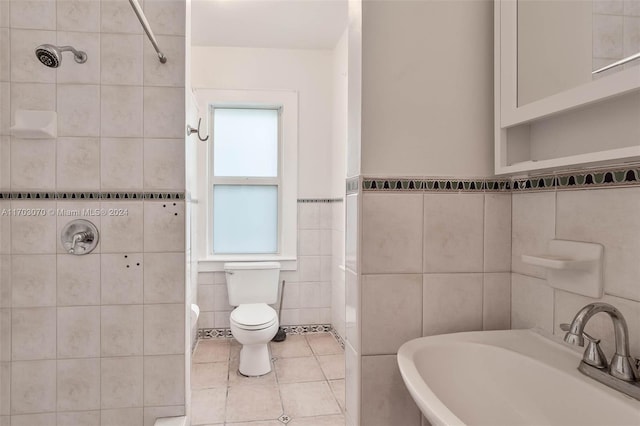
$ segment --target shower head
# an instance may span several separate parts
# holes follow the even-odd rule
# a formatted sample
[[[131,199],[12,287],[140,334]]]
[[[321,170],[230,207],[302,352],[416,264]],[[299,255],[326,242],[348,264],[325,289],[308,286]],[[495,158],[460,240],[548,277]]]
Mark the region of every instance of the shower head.
[[[71,46],[56,46],[49,44],[44,44],[37,47],[35,51],[37,57],[46,67],[55,68],[59,67],[62,61],[62,52],[69,51],[73,52],[75,61],[80,64],[85,63],[87,59],[87,55],[85,52],[77,50]]]

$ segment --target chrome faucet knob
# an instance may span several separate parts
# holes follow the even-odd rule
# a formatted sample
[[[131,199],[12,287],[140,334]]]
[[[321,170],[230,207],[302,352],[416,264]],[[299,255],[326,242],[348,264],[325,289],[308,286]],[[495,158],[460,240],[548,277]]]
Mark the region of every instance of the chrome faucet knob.
[[[89,231],[84,231],[86,232],[79,232],[73,235],[73,237],[71,243],[71,247],[69,251],[70,253],[74,253],[75,251],[76,245],[81,242],[91,242],[93,239],[93,235],[94,234]]]
[[[98,243],[99,235],[97,227],[89,221],[82,219],[77,219],[66,224],[63,228],[61,234],[61,240],[62,246],[66,249],[68,253],[75,255],[84,255],[92,252]]]
[[[600,340],[589,340],[589,343],[583,355],[583,361],[588,364],[596,368],[602,369],[606,369],[608,366],[607,362],[606,357],[603,352],[599,345]]]
[[[583,356],[583,361],[588,364],[594,367],[599,369],[603,369],[607,368],[608,364],[604,353],[598,344],[602,341],[591,336],[587,333],[583,331],[582,336],[589,342]],[[560,329],[568,332],[570,329],[570,325],[565,323],[560,324]]]
[[[624,356],[616,353],[612,358],[609,368],[609,372],[612,376],[622,380],[630,382],[637,382],[640,376],[635,364],[635,360],[629,356]]]

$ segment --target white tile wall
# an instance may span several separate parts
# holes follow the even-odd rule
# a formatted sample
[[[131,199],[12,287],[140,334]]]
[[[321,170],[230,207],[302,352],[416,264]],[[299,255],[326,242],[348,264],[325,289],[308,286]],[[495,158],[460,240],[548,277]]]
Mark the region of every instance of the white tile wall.
[[[640,249],[640,239],[634,237],[640,234],[640,192],[640,187],[627,188],[557,192],[556,238],[597,243],[604,245],[604,277],[606,293],[640,302],[640,286],[637,281],[640,276],[640,264],[637,260]]]
[[[57,162],[56,163],[56,182],[58,190],[77,191],[91,190],[100,186],[100,170],[97,166],[100,162],[99,158],[100,152],[100,140],[97,138],[58,138],[56,149]]]
[[[177,354],[184,353],[184,304],[159,304],[157,305],[145,305],[144,310],[144,355],[154,355]]]
[[[361,424],[369,426],[386,426],[393,424],[408,426],[419,426],[421,421],[421,415],[402,380],[395,355],[379,355],[377,356],[365,356],[361,357],[362,367],[362,389]]]
[[[101,410],[100,417],[101,424],[112,425],[135,426],[143,425],[143,420],[144,410],[141,408],[118,408],[116,409],[111,409]]]
[[[483,270],[483,248],[484,194],[424,194],[424,254],[423,271],[436,273],[447,272],[479,272]]]
[[[280,280],[285,280],[281,324],[286,325],[315,324],[331,324],[334,317],[340,322],[340,315],[332,311],[333,286],[344,292],[344,284],[334,284],[333,277],[340,279],[340,272],[345,273],[338,267],[342,265],[342,253],[334,254],[332,248],[334,233],[333,219],[335,206],[342,206],[342,203],[298,203],[298,271],[281,271]],[[229,305],[224,272],[199,272],[198,277],[198,304],[201,310],[198,322],[198,328],[229,328],[229,316],[233,308]],[[345,310],[336,307],[335,311],[339,312]],[[341,234],[335,230],[337,240]]]
[[[130,304],[143,304],[143,259],[144,255],[141,253],[134,253],[120,254],[101,254],[101,305],[107,305]]]
[[[57,411],[86,410],[94,410],[100,408],[100,358],[84,358],[71,360],[66,359],[57,361]]]
[[[55,187],[56,171],[56,144],[51,140],[46,141],[36,140],[20,140],[13,137],[11,144],[10,160],[12,164],[11,170],[10,187],[20,190],[53,190]],[[41,155],[36,156],[32,154],[37,150]]]
[[[61,426],[84,425],[98,425],[100,421],[100,410],[93,410],[91,411],[67,412],[61,412],[57,413],[57,425]]]
[[[406,341],[422,336],[422,309],[423,285],[421,274],[382,274],[378,275],[366,275],[362,277],[362,299],[361,312],[363,325],[362,330],[362,347],[361,351],[363,355],[374,355],[395,354],[400,346]]]
[[[100,156],[101,185],[103,190],[142,190],[143,186],[143,139],[139,138],[102,138],[100,146],[101,151]]]
[[[71,358],[93,358],[100,357],[100,306],[79,306],[77,307],[69,307],[57,308],[57,357],[62,359]]]
[[[361,343],[361,331],[362,327],[361,308],[361,276],[348,269],[347,268],[345,275],[345,334],[346,340],[357,353],[360,353]]]
[[[511,271],[540,278],[546,278],[546,272],[543,268],[522,263],[521,255],[526,254],[542,253],[546,251],[549,240],[553,239],[555,234],[555,206],[556,198],[554,192],[532,192],[534,193],[516,194],[512,195],[512,254]]]
[[[143,211],[143,202],[135,201],[133,202],[104,202],[100,203],[100,208],[107,211],[122,212],[127,211],[126,216],[117,216],[117,215],[101,217],[101,224],[102,230],[101,234],[102,253],[109,253],[143,252],[143,232],[144,228]]]
[[[511,321],[510,317],[511,305],[511,274],[507,272],[499,273],[487,273],[483,274],[483,330],[494,330],[509,329]]]
[[[26,361],[13,361],[11,367],[11,415],[20,414],[56,411],[56,378],[57,368],[55,359],[48,360]]]
[[[154,407],[172,405],[180,405],[184,403],[184,395],[185,391],[184,384],[184,355],[164,355],[160,356],[144,356],[144,363],[143,384],[144,390],[144,406]],[[162,371],[162,375],[157,373]]]
[[[56,308],[50,307],[45,308],[14,308],[11,317],[11,342],[12,360],[25,360],[56,359]]]
[[[57,30],[89,32],[99,32],[100,22],[100,1],[73,0],[57,3]]]
[[[512,274],[511,305],[511,325],[512,329],[537,328],[550,333],[553,329],[554,290],[546,284],[546,280],[514,273]]]
[[[509,272],[511,269],[511,231],[512,218],[511,205],[512,198],[510,194],[495,194],[487,193],[484,198],[484,249],[483,253],[484,261],[484,272]]]
[[[111,86],[101,85],[100,101],[100,125],[103,129],[101,132],[102,136],[109,137],[142,137],[143,115],[143,91],[142,87],[136,86]]]
[[[422,273],[423,255],[423,195],[419,194],[364,194],[362,202],[362,273]]]
[[[600,301],[610,303],[622,311],[631,330],[640,325],[640,289],[637,278],[640,273],[637,258],[639,248],[640,221],[637,213],[640,209],[640,187],[616,188],[564,191],[549,193],[513,194],[513,259],[511,323],[513,328],[525,328],[536,327],[560,335],[564,333],[559,328],[559,323],[569,323],[581,307],[598,300],[575,294],[556,290],[547,285],[544,274],[536,270],[525,270],[517,260],[522,253],[543,252],[544,244],[541,234],[547,239],[555,238],[598,243],[604,245],[604,283],[605,295]],[[587,331],[602,340],[607,353],[611,353],[613,332],[610,320],[604,315],[597,315],[587,325]],[[632,337],[638,335],[638,331],[630,331],[634,355],[640,353],[640,340]],[[524,241],[536,242],[525,247]]]
[[[424,274],[423,304],[423,335],[425,336],[465,331],[475,331],[482,330],[483,306],[483,276],[479,273],[466,273],[462,274]]]
[[[355,397],[363,424],[385,424],[421,425],[421,417],[398,374],[394,356],[401,344],[415,337],[452,332],[491,329],[509,329],[510,323],[511,194],[489,193],[378,193],[366,192],[362,195],[362,275],[347,273],[346,318],[348,348],[355,348],[355,357],[362,362],[362,380],[355,384],[347,382],[347,387],[362,386],[361,400]],[[356,360],[352,360],[351,368],[357,368]]]
[[[13,287],[10,297],[12,297],[9,306],[20,307],[56,306],[56,276],[50,272],[56,269],[56,255],[13,255],[11,259],[10,277],[3,277],[3,283],[12,283]]]
[[[143,357],[117,357],[113,358],[103,358],[101,362],[101,406],[103,409],[113,408],[136,407],[142,407],[143,393]]]
[[[57,83],[96,84],[100,84],[101,61],[100,54],[100,34],[96,33],[82,32],[63,32],[59,31],[57,34],[57,43],[61,45],[82,46],[81,50],[92,52],[91,61],[87,60],[84,64],[80,64],[72,60],[64,60],[64,67],[57,68]]]
[[[345,249],[345,235],[344,231],[345,213],[345,202],[339,202],[332,205],[332,231],[328,234],[323,234],[321,238],[321,250],[322,254],[331,253],[331,324],[340,336],[346,337],[345,321],[346,299],[345,274],[345,261],[344,257]],[[327,237],[331,241],[325,241]]]
[[[119,305],[113,306],[103,305],[101,308],[101,354],[103,357],[116,356],[130,356],[143,354],[143,306],[139,305]]]
[[[142,55],[144,39],[142,34],[102,34],[101,39],[101,83],[111,85],[124,85],[141,86],[143,81],[143,55]],[[122,46],[127,46],[127,49],[123,49]]]
[[[144,139],[144,189],[148,191],[177,191],[185,187],[185,179],[182,165],[183,166],[185,159],[184,140],[180,139]]]
[[[0,424],[27,425],[152,425],[157,416],[184,414],[184,202],[151,201],[95,201],[15,200],[0,202],[0,208],[44,209],[44,216],[0,216],[0,264],[1,390]],[[166,67],[155,61],[141,26],[127,0],[22,0],[0,3],[0,103],[0,190],[17,192],[184,191],[184,110],[185,0],[141,0],[169,59]],[[83,217],[97,224],[101,240],[92,255],[68,256],[58,240],[62,227],[77,216],[62,215],[55,210],[106,209],[110,215]],[[56,110],[58,114],[58,138],[54,140],[19,140],[8,133],[16,109]],[[42,67],[33,54],[33,47],[46,43],[73,46],[88,53],[87,63],[77,65],[70,54],[65,54],[60,69]]]
[[[361,371],[361,358],[358,352],[351,345],[347,340],[345,347],[345,412],[346,424],[350,426],[355,426],[360,425],[360,412],[361,390],[362,390],[361,383],[362,376]]]

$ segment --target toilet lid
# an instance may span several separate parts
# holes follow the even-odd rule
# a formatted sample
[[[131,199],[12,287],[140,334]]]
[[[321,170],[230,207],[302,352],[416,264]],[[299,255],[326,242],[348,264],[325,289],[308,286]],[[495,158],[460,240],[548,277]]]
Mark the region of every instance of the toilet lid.
[[[255,304],[243,304],[234,309],[231,314],[230,319],[238,325],[253,327],[267,324],[277,320],[277,315],[275,310],[265,303],[259,303]]]

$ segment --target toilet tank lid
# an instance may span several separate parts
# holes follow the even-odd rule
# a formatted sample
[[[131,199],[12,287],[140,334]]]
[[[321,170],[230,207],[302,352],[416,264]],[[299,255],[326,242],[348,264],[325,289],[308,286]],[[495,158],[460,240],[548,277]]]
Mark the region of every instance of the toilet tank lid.
[[[280,269],[281,266],[279,262],[230,262],[223,265],[225,271],[230,270],[246,270],[257,269],[255,270],[264,269]]]

